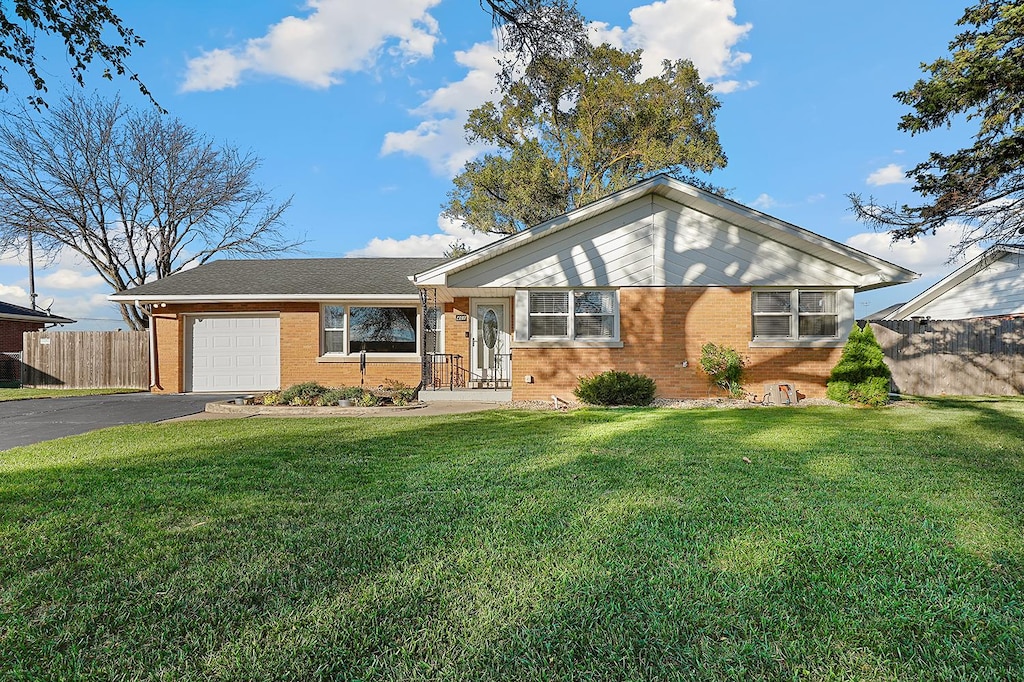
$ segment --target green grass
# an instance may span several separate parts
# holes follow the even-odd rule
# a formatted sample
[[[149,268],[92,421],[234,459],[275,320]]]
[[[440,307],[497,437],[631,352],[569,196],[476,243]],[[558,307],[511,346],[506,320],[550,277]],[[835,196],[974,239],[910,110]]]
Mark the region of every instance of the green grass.
[[[1024,400],[947,400],[888,409],[598,410],[565,413],[498,411],[444,418],[203,421],[110,429],[0,454],[0,676],[10,679],[666,680],[683,679],[1021,679],[1024,666]]]
[[[49,388],[42,389],[32,388],[0,388],[0,402],[14,400],[18,400],[42,398],[57,398],[78,396],[107,395],[141,392],[140,389],[130,388],[75,389]]]

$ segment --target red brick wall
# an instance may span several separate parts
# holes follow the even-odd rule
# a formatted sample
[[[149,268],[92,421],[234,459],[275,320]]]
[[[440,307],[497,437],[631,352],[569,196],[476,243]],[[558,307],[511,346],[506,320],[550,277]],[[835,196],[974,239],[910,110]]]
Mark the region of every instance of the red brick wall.
[[[745,386],[752,392],[761,392],[763,382],[792,380],[801,392],[811,397],[823,397],[828,374],[842,353],[840,348],[747,348],[751,338],[750,288],[675,288],[624,288],[620,290],[620,332],[623,348],[514,348],[512,361],[513,397],[518,400],[549,400],[553,394],[570,401],[579,376],[595,374],[610,369],[646,374],[657,381],[659,397],[696,398],[709,396],[707,376],[699,369],[700,347],[707,341],[731,346],[747,359]],[[720,389],[710,389],[710,396],[725,395]],[[534,384],[526,384],[525,375],[534,376]]]
[[[23,349],[23,333],[27,331],[32,332],[38,331],[44,328],[44,324],[24,321],[4,320],[0,320],[0,352],[21,352]]]
[[[464,297],[454,298],[454,303],[449,303],[444,306],[445,324],[444,328],[445,340],[444,352],[448,354],[455,354],[462,355],[464,368],[469,369],[470,351],[470,341],[469,337],[470,325],[469,319],[470,311],[470,303],[468,298]],[[456,321],[456,315],[465,315],[466,319],[462,321]]]
[[[162,392],[182,392],[185,385],[185,368],[184,357],[185,327],[182,314],[216,313],[280,313],[281,388],[286,388],[296,383],[315,381],[328,386],[360,385],[360,371],[358,357],[339,362],[319,360],[320,350],[320,305],[316,302],[296,303],[233,303],[190,305],[170,305],[157,311],[157,344],[158,386],[155,390]],[[415,386],[420,382],[421,368],[419,359],[409,362],[367,363],[366,386],[376,386],[389,379]]]

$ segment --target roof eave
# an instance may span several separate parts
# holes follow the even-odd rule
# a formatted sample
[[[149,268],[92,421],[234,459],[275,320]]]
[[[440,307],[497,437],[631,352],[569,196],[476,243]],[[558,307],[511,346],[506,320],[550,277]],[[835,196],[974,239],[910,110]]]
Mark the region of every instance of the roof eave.
[[[419,301],[419,295],[415,293],[391,294],[362,294],[340,293],[300,294],[255,294],[197,295],[132,295],[130,291],[107,296],[108,301],[120,303],[210,303],[233,302],[270,302],[352,300],[381,301]]]
[[[34,322],[44,324],[68,324],[75,323],[76,320],[57,316],[37,315],[0,314],[0,320]]]
[[[1024,248],[1014,245],[998,244],[991,247],[952,273],[941,279],[883,319],[888,321],[903,320],[911,316],[921,308],[938,298],[985,268],[1004,254],[1009,253],[1024,254]]]

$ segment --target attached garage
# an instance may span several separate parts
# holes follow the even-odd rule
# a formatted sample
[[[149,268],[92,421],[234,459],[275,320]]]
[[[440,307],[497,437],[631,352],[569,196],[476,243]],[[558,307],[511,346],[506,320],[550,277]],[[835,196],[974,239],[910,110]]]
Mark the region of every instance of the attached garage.
[[[201,315],[188,317],[186,327],[186,352],[185,391],[190,392],[231,392],[273,390],[280,388],[280,320],[277,314],[245,315]]]

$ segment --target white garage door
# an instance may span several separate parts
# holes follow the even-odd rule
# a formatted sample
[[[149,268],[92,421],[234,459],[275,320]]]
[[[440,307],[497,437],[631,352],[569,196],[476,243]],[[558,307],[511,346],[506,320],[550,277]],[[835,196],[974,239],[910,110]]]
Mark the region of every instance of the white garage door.
[[[190,368],[188,372],[186,391],[199,392],[228,392],[273,390],[280,388],[280,323],[277,315],[251,315],[247,316],[199,316],[189,318],[188,333],[190,352]]]

